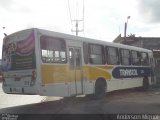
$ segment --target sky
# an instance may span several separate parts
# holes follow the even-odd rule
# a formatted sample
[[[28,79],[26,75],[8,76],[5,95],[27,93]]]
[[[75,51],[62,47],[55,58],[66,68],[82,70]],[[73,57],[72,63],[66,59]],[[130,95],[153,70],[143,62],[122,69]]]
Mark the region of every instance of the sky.
[[[124,23],[127,22],[127,17],[130,16],[130,19],[128,19],[127,30],[127,35],[133,34],[137,37],[141,36],[142,37],[160,37],[159,30],[160,32],[160,12],[159,8],[160,4],[160,0],[0,0],[0,43],[0,55],[1,57],[2,43],[4,35],[3,33],[10,34],[24,29],[33,28],[39,28],[59,32],[75,35],[75,28],[75,24],[74,20],[84,20],[79,22],[79,30],[85,29],[83,32],[79,32],[79,36],[97,39],[106,41],[111,42],[120,34],[124,37]],[[84,3],[84,10],[83,7],[83,1]],[[2,28],[5,27],[5,29]]]

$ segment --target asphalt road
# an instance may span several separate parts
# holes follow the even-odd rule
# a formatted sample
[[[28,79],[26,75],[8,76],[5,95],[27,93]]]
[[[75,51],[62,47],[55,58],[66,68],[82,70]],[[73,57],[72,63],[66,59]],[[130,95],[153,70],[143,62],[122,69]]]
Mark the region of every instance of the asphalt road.
[[[0,109],[5,108],[17,106],[30,104],[34,103],[38,103],[44,100],[46,97],[44,97],[37,95],[19,95],[5,94],[2,89],[2,83],[0,83]]]
[[[0,113],[19,114],[35,114],[46,115],[65,114],[154,114],[159,115],[160,113],[160,89],[158,88],[153,88],[151,89],[146,91],[132,90],[127,90],[115,92],[108,93],[105,98],[99,100],[95,100],[88,97],[81,96],[75,97],[64,98],[48,97],[37,96],[11,95],[4,94],[0,89]]]

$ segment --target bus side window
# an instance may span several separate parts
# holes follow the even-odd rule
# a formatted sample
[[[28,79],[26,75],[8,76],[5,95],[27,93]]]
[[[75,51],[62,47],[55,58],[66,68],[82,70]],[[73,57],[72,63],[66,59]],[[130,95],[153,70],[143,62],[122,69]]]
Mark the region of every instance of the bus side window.
[[[105,51],[106,49],[106,56],[107,64],[112,65],[119,65],[119,57],[118,48],[114,47],[106,47]]]
[[[131,65],[130,52],[129,50],[125,49],[120,49],[121,60],[121,64],[124,65]]]
[[[70,68],[73,69],[74,67],[74,49],[73,48],[69,48],[69,60]]]
[[[104,60],[104,55],[103,52],[104,54],[104,49],[102,45],[93,44],[89,44],[89,62],[92,64],[104,64],[105,63]]]
[[[83,52],[84,60],[85,64],[88,64],[88,44],[84,42],[83,45]]]
[[[58,38],[51,37],[47,36],[41,36],[40,39],[41,49],[41,53],[42,61],[45,63],[65,63],[67,62],[66,55],[66,45],[65,40]]]
[[[66,52],[64,51],[60,51],[60,57],[62,62],[65,62],[66,60]]]
[[[42,56],[42,61],[45,62],[46,62],[47,56],[47,50],[43,49],[41,50],[42,54],[41,52]]]
[[[148,66],[149,64],[149,58],[147,53],[142,52],[141,54],[141,58],[142,66]]]
[[[135,51],[131,51],[131,59],[132,65],[135,65],[140,66],[141,64],[141,57],[140,52]]]
[[[75,56],[76,62],[75,60],[76,64],[76,66],[78,69],[81,65],[81,53],[80,49],[75,49]]]

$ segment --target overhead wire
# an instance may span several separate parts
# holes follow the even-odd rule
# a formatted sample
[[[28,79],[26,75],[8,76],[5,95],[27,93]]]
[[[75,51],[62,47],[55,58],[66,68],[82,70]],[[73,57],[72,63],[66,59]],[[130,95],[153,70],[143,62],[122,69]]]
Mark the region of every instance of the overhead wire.
[[[71,13],[70,4],[69,0],[68,0],[68,5],[69,13],[71,25],[72,28],[72,18]],[[71,32],[73,33],[72,29]]]
[[[71,9],[70,5],[70,1],[68,0],[68,5],[69,13],[71,25],[72,28],[72,26],[74,21],[76,25],[78,25],[78,22],[82,21],[82,30],[78,30],[78,29],[75,31],[71,29],[72,34],[74,32],[83,32],[83,34],[85,37],[84,32],[84,11],[85,7],[84,4],[84,0],[83,1],[83,6],[82,10],[83,8],[82,15],[83,13],[82,18],[81,20],[78,20],[78,14],[79,16],[78,12],[79,14],[79,8],[78,10],[79,5],[78,0],[76,0],[76,19],[74,20],[72,18]]]

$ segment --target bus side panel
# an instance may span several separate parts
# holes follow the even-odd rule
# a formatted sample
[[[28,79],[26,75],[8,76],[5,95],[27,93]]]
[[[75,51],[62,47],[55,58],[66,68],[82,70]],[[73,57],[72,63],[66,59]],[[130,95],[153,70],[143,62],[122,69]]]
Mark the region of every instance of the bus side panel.
[[[42,65],[41,66],[41,74],[42,90],[43,93],[41,93],[45,95],[60,96],[67,96],[69,95],[68,82],[68,66],[66,65],[58,65],[44,64]]]
[[[114,67],[110,66],[84,66],[83,69],[83,76],[85,81],[84,88],[84,93],[86,94],[90,94],[94,93],[95,88],[95,84],[96,80],[100,79],[98,78],[103,78],[108,81],[109,81],[113,78],[112,77],[109,71]]]
[[[128,79],[124,78],[126,79],[116,79],[109,81],[107,81],[107,86],[108,84],[107,91],[108,92],[116,90],[119,90],[132,88],[141,87],[143,82],[143,78],[135,78],[137,79],[133,78],[126,78]]]
[[[44,64],[42,65],[41,66],[41,76],[42,88],[41,95],[56,96],[60,96],[64,97],[76,95],[80,86],[77,85],[81,84],[81,75],[78,75],[76,78],[76,84],[75,81],[75,72],[71,70],[70,69],[68,65],[58,65]]]

